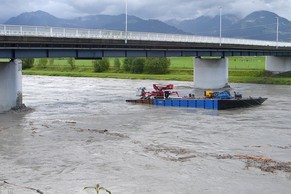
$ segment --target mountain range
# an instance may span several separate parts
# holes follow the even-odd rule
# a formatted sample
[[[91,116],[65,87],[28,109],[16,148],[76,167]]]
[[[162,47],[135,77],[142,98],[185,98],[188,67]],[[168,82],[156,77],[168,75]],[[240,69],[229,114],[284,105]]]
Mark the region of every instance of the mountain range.
[[[279,28],[278,32],[279,36],[279,41],[291,41],[291,22],[285,18],[279,16],[273,12],[265,11],[256,11],[243,18],[240,18],[234,15],[224,15],[221,17],[222,21],[221,32],[223,37],[243,38],[261,40],[276,40],[277,30],[277,17],[278,19]],[[37,11],[35,12],[27,12],[11,18],[5,22],[5,24],[16,25],[47,26],[73,28],[107,29],[110,30],[125,30],[125,14],[117,15],[92,15],[69,19],[58,18],[44,11]],[[134,16],[128,15],[128,31],[153,32],[179,34],[191,34],[205,36],[219,36],[220,32],[220,16],[211,17],[207,16],[203,16],[193,19],[179,21],[177,20],[160,21],[151,19],[147,20]]]

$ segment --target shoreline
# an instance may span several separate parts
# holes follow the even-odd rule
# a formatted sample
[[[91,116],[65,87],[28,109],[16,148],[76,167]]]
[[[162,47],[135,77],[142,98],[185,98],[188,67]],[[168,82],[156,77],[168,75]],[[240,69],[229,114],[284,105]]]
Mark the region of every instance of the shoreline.
[[[104,78],[127,79],[153,80],[162,80],[185,81],[193,81],[193,75],[187,74],[188,73],[182,74],[172,74],[174,73],[166,74],[160,74],[156,75],[150,74],[141,74],[119,73],[114,72],[96,73],[88,71],[79,71],[75,70],[69,71],[59,71],[27,69],[23,71],[23,75],[28,75],[49,76],[53,76],[76,77],[85,77]],[[250,74],[246,71],[247,73],[244,72],[245,75],[237,75],[237,70],[233,71],[234,73],[230,69],[229,78],[229,83],[247,83],[262,84],[285,85],[291,85],[291,77],[284,77],[268,75],[262,75],[261,76],[259,72],[258,75],[254,75]]]

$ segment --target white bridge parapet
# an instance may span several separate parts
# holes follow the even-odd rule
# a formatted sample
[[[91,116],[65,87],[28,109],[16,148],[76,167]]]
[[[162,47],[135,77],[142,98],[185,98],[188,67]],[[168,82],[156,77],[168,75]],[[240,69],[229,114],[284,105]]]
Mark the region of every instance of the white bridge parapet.
[[[197,43],[225,44],[244,45],[260,46],[281,47],[291,47],[291,42],[262,41],[264,40],[239,39],[235,38],[226,38],[203,36],[186,35],[178,34],[155,33],[141,32],[134,32],[130,31],[126,33],[125,31],[106,30],[92,29],[68,28],[55,27],[37,26],[30,26],[8,25],[0,25],[0,36],[28,36],[45,37],[68,38],[98,39],[130,40],[153,41],[174,42]]]
[[[2,113],[11,109],[12,108],[18,108],[22,106],[22,64],[20,60],[12,60],[14,61],[6,62],[0,62],[0,113]]]

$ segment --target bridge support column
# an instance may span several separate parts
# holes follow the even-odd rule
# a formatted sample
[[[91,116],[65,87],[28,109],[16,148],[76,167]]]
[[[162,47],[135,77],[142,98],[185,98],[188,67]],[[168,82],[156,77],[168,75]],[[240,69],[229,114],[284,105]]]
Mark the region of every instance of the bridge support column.
[[[21,60],[12,60],[9,62],[0,62],[0,113],[2,113],[11,109],[12,108],[18,108],[22,107],[22,64]]]
[[[196,88],[207,89],[216,89],[223,88],[227,83],[228,85],[228,59],[226,58],[214,59],[202,59],[197,57],[195,58],[194,73],[194,85]]]
[[[281,57],[271,56],[267,56],[266,59],[266,64],[265,68],[267,71],[276,72],[284,72],[291,71],[291,57]]]

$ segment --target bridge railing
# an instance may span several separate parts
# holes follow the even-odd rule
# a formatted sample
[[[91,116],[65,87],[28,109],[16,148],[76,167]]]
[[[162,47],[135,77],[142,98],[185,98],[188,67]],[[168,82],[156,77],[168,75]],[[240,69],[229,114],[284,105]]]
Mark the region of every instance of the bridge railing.
[[[264,40],[239,39],[235,38],[224,38],[204,36],[185,35],[175,34],[156,33],[138,32],[130,32],[110,30],[89,29],[67,28],[57,27],[35,26],[4,25],[0,25],[0,35],[5,36],[28,36],[45,37],[68,38],[108,39],[123,40],[127,39],[128,40],[154,41],[175,42],[196,43],[223,44],[246,45],[264,46],[281,47],[291,47],[291,42],[262,41]]]

